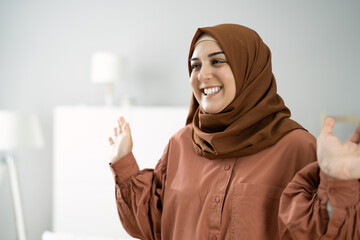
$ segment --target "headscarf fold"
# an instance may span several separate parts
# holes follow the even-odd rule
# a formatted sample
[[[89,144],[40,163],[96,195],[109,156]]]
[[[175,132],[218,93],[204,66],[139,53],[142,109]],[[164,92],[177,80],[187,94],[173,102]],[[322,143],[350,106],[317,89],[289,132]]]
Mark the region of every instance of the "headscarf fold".
[[[244,26],[232,24],[223,24],[211,27],[199,28],[193,38],[190,49],[188,61],[189,73],[191,74],[190,60],[192,56],[197,39],[204,33],[208,34],[215,38],[220,47],[224,52],[235,78],[236,86],[236,94],[234,99],[222,112],[215,114],[208,114],[200,107],[193,94],[191,101],[189,112],[187,119],[187,124],[193,123],[192,139],[195,150],[201,155],[207,158],[213,159],[237,157],[253,154],[276,143],[282,136],[295,129],[303,129],[301,125],[290,119],[291,112],[285,105],[282,99],[277,93],[275,78],[272,71],[270,50],[255,31]]]

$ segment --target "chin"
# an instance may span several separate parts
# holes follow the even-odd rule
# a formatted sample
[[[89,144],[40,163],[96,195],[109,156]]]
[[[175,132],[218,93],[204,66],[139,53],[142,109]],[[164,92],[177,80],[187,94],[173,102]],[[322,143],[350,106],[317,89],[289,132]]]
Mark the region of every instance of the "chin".
[[[206,113],[213,114],[219,113],[225,109],[227,105],[227,102],[220,98],[214,98],[208,99],[204,98],[202,99],[201,100],[201,104],[202,108]]]
[[[213,107],[204,107],[203,109],[206,113],[211,114],[215,114],[220,112],[224,109],[223,108],[217,107],[211,106]]]

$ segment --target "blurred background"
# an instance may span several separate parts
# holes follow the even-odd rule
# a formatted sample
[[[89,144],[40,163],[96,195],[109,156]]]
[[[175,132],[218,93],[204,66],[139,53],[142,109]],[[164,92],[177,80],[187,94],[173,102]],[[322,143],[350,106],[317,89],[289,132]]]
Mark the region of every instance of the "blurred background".
[[[359,115],[360,90],[360,1],[354,0],[301,0],[238,0],[208,1],[122,0],[67,0],[59,1],[37,0],[0,0],[0,109],[35,112],[39,116],[45,144],[43,150],[16,151],[18,171],[28,239],[39,240],[43,231],[52,230],[53,138],[53,110],[59,106],[104,106],[104,86],[92,82],[90,78],[91,58],[94,52],[101,51],[116,53],[125,59],[125,81],[115,83],[113,105],[119,106],[123,95],[130,96],[135,106],[187,106],[190,101],[191,91],[188,80],[187,63],[188,48],[193,35],[198,27],[208,26],[224,23],[236,23],[255,29],[272,51],[273,72],[277,81],[278,91],[292,111],[292,117],[316,136],[319,132],[321,112],[338,115]],[[0,185],[0,239],[17,239],[8,179],[5,173]],[[100,160],[106,165],[109,159],[105,156]]]

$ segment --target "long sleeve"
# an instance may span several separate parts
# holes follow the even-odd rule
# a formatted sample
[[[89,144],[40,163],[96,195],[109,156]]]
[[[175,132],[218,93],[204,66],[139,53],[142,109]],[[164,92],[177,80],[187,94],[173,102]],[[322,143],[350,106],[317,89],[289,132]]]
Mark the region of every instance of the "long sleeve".
[[[162,206],[166,173],[167,149],[166,149],[162,157],[155,168],[156,169],[145,169],[140,171],[135,159],[132,153],[130,153],[110,166],[114,176],[116,186],[115,191],[118,213],[124,228],[131,236],[142,239],[160,239]]]
[[[324,173],[320,169],[316,161],[308,165],[298,173],[284,191],[280,200],[279,217],[280,239],[338,239],[345,240],[360,239],[360,204],[359,200],[360,192],[360,185],[358,180],[338,180],[330,178]],[[326,207],[328,200],[333,208],[333,212],[330,219]]]

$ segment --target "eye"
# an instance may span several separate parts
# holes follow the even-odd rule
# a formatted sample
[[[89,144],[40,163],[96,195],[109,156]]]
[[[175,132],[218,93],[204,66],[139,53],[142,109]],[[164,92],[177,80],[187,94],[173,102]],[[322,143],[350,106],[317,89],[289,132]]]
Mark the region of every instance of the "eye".
[[[221,59],[214,59],[210,62],[214,65],[219,64],[226,63],[226,61]]]
[[[192,70],[197,69],[198,69],[202,66],[201,65],[197,63],[193,63],[192,65],[191,63],[191,68]]]

